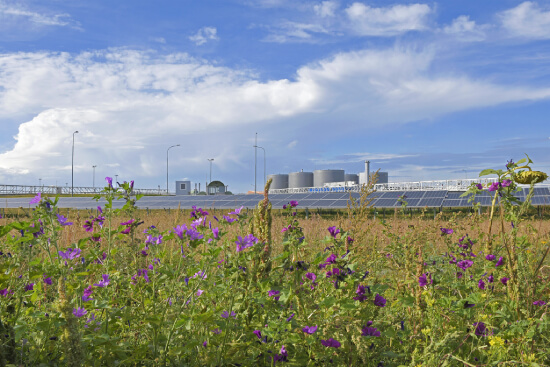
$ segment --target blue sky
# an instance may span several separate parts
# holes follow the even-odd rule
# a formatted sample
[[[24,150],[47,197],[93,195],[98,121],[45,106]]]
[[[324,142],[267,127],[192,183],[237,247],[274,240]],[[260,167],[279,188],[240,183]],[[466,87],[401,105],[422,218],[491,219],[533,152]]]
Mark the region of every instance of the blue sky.
[[[92,185],[92,166],[96,164],[96,184],[104,177],[118,175],[120,180],[135,180],[138,187],[153,188],[166,186],[166,149],[174,143],[182,146],[170,150],[170,186],[176,178],[205,183],[209,170],[208,158],[213,158],[213,179],[221,179],[235,193],[254,188],[254,135],[258,132],[258,144],[267,150],[267,174],[319,169],[341,168],[353,174],[362,170],[364,159],[371,159],[371,167],[388,171],[391,182],[475,177],[484,168],[500,168],[511,158],[518,159],[529,153],[537,168],[550,172],[550,1],[516,1],[500,0],[445,2],[234,0],[118,1],[48,0],[34,1],[0,0],[0,184],[30,184],[63,185],[70,181],[72,132],[78,130],[75,140],[75,186]],[[263,151],[258,151],[258,184],[263,183]]]

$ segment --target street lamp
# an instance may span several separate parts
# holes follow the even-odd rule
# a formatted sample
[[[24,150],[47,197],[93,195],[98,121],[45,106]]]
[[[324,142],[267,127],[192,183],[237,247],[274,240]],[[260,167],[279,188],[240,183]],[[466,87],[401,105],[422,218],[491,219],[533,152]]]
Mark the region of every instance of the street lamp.
[[[116,174],[115,177],[115,183],[118,184],[118,174]]]
[[[167,196],[169,193],[169,189],[168,182],[169,172],[168,157],[169,157],[168,153],[171,148],[180,146],[180,144],[175,145],[171,146],[167,149],[167,175],[166,184]]]
[[[92,166],[93,170],[93,187],[95,190],[95,168],[98,166],[94,165]]]
[[[255,150],[255,169],[254,186],[254,194],[258,193],[257,192],[256,178],[257,164],[257,131],[255,134],[255,146],[254,144]]]
[[[71,196],[74,196],[74,137],[76,133],[80,133],[78,131],[74,131],[76,132],[73,132],[72,152],[72,166],[71,179],[72,183],[71,190]]]
[[[264,186],[265,188],[266,180],[266,152],[264,148],[256,145],[256,146],[253,147],[258,148],[259,148],[263,150],[264,154]]]
[[[39,188],[42,184],[41,183],[42,179],[40,177],[39,179]]]

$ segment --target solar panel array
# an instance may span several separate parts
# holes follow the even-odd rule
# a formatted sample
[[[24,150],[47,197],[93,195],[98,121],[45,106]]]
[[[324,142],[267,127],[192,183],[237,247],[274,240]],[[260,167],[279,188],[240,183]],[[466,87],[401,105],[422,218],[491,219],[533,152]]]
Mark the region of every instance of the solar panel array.
[[[370,204],[376,208],[397,208],[402,206],[401,197],[407,202],[407,207],[411,208],[436,207],[434,208],[471,207],[472,203],[465,197],[460,196],[464,193],[442,190],[434,190],[430,191],[398,191],[376,192],[369,196]],[[155,196],[146,196],[137,202],[138,208],[161,209],[176,208],[189,209],[193,206],[204,208],[235,209],[242,206],[251,209],[257,206],[259,201],[263,199],[263,195],[237,194],[239,195]],[[342,209],[347,207],[350,196],[356,200],[360,199],[360,193],[355,193],[318,192],[313,193],[285,194],[271,194],[269,198],[274,209],[280,209],[292,200],[298,201],[300,208]],[[106,203],[103,198],[98,202],[88,197],[61,197],[58,204],[59,208],[94,209],[98,206],[102,206]],[[531,199],[532,205],[550,205],[550,190],[546,187],[539,187],[534,189],[534,194]],[[35,206],[29,204],[30,198],[7,198],[0,201],[0,208],[27,208]],[[492,194],[485,191],[475,197],[475,202],[485,206],[490,206],[492,202]],[[527,188],[514,194],[520,201],[524,201],[529,190]],[[123,206],[124,202],[120,200],[113,203],[113,208],[119,208]]]

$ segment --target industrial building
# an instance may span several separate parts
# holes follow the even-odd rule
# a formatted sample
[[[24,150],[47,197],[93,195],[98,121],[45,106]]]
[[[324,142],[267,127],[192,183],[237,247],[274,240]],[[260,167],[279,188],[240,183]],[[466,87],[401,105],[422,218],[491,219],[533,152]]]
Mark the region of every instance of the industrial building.
[[[302,189],[310,188],[315,189],[339,187],[346,188],[367,184],[371,178],[370,161],[365,161],[365,171],[357,174],[353,173],[346,173],[341,169],[328,169],[316,170],[312,172],[305,172],[302,170],[299,172],[294,172],[287,174],[272,174],[267,177],[273,180],[270,188],[270,193],[284,193],[285,190]],[[378,172],[377,184],[388,184],[388,172]],[[312,190],[315,191],[323,191],[321,190]]]

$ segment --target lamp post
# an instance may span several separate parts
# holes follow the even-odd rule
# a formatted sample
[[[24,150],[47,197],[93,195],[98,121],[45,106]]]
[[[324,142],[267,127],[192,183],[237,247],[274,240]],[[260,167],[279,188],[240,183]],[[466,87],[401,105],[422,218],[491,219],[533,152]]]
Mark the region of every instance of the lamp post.
[[[255,169],[254,186],[254,194],[258,193],[257,192],[256,178],[257,162],[257,133],[256,131],[255,138],[255,146],[254,144],[255,150]]]
[[[95,190],[95,168],[98,166],[94,165],[92,166],[93,170],[93,187]]]
[[[74,137],[76,133],[80,133],[78,131],[74,131],[76,132],[73,132],[72,153],[72,161],[71,184],[72,184],[71,189],[71,195],[73,198],[74,194]]]
[[[266,152],[264,148],[260,146],[257,146],[256,144],[255,148],[259,148],[263,150],[264,156],[264,186],[265,188],[266,180]]]
[[[39,187],[42,185],[42,183],[41,185],[42,180],[43,179],[39,178]]]
[[[115,177],[115,183],[118,184],[118,174],[116,174]]]
[[[169,193],[169,188],[168,184],[169,170],[168,160],[169,154],[168,154],[170,149],[174,147],[180,146],[180,144],[178,144],[176,145],[170,146],[167,150],[167,173],[166,186],[167,196]]]

